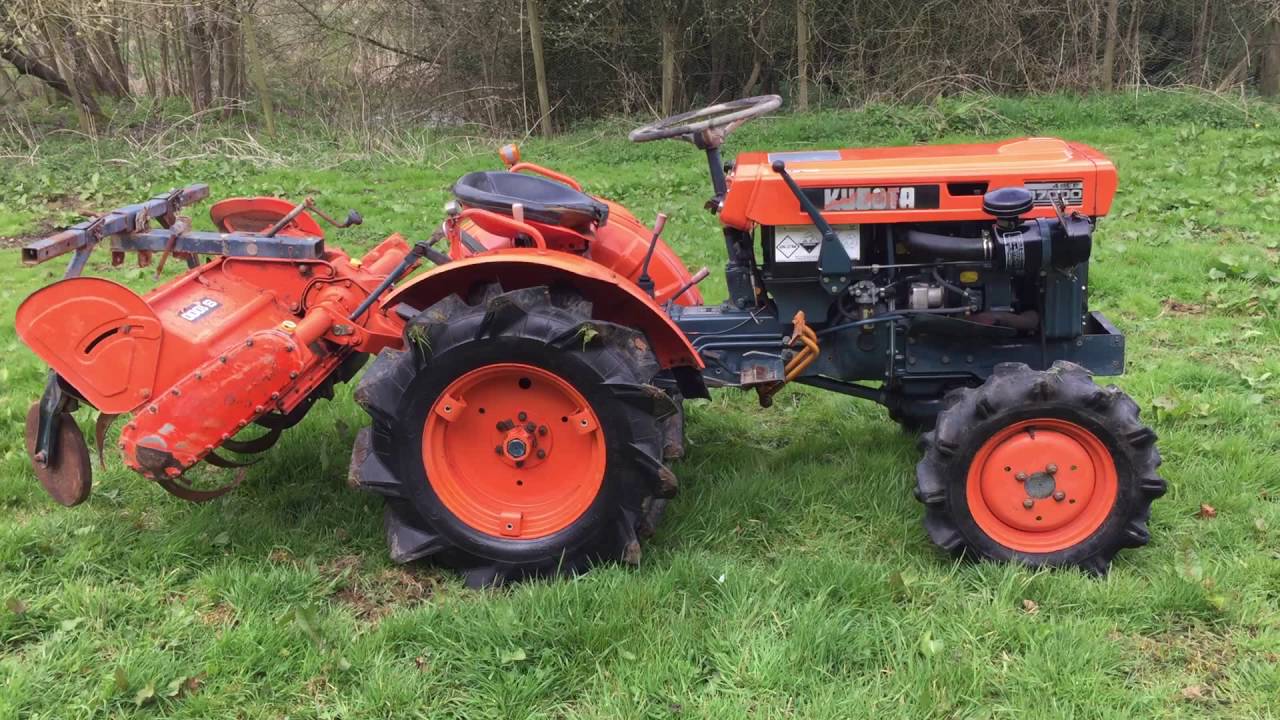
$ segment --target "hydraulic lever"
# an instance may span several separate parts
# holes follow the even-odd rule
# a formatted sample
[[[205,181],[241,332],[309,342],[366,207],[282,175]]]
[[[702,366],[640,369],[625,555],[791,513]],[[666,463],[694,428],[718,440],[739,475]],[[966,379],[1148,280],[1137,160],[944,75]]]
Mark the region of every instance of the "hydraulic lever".
[[[848,285],[852,267],[849,256],[842,244],[836,232],[823,216],[821,212],[787,171],[783,161],[777,160],[772,163],[771,169],[781,177],[820,233],[822,241],[819,253],[819,270],[823,287],[830,295],[839,295]]]
[[[652,298],[655,294],[655,285],[649,274],[650,263],[658,241],[666,223],[667,214],[659,212],[655,220],[652,236],[643,262],[641,272],[637,280],[637,285]]]

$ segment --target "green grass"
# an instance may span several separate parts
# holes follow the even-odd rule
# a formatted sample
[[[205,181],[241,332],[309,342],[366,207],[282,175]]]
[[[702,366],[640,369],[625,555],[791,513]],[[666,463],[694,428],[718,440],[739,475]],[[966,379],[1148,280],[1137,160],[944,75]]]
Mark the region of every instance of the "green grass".
[[[1263,718],[1280,716],[1280,278],[1280,113],[1269,107],[1163,94],[1105,98],[963,99],[926,107],[790,116],[758,122],[735,134],[728,151],[934,141],[1049,133],[1092,143],[1115,159],[1123,179],[1112,215],[1101,225],[1094,254],[1093,302],[1129,335],[1129,373],[1119,380],[1159,433],[1169,494],[1155,505],[1150,546],[1120,554],[1108,578],[950,561],[926,542],[912,496],[915,445],[875,406],[807,389],[786,389],[771,410],[758,409],[752,396],[725,392],[689,408],[689,456],[677,466],[683,489],[638,569],[606,568],[577,579],[477,592],[445,572],[390,566],[382,542],[379,502],[344,485],[349,447],[364,418],[345,390],[289,432],[236,493],[203,506],[186,505],[108,459],[90,502],[70,511],[53,506],[33,481],[21,443],[24,412],[39,391],[44,369],[12,333],[13,312],[24,295],[55,278],[62,268],[21,269],[11,243],[0,251],[0,649],[0,718],[137,716],[278,718],[545,717]],[[216,139],[225,128],[205,128],[172,150],[181,160],[128,156],[127,130],[96,145],[56,134],[25,160],[0,165],[0,236],[36,234],[77,208],[109,207],[189,181],[210,181],[216,194],[316,194],[329,210],[361,209],[366,224],[332,239],[349,250],[364,249],[395,229],[422,238],[436,225],[449,183],[464,171],[498,166],[489,144],[423,132],[403,135],[384,151],[312,127],[254,149]],[[624,123],[610,122],[524,146],[525,158],[568,171],[594,192],[618,198],[643,218],[668,211],[668,241],[694,266],[723,264],[714,219],[699,208],[707,192],[704,164],[691,147],[675,143],[628,145]],[[92,270],[145,289],[150,271],[107,269],[105,252]],[[710,299],[723,298],[723,282],[707,281]]]

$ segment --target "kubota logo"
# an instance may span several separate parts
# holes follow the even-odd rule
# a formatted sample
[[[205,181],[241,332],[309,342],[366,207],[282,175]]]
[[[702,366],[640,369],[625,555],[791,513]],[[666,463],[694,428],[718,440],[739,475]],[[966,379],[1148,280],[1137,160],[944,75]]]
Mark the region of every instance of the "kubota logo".
[[[895,209],[913,209],[915,205],[915,188],[911,186],[904,187],[840,188],[825,189],[823,208],[829,210],[872,210]]]
[[[939,207],[939,190],[937,185],[919,185],[915,186],[879,186],[816,188],[807,188],[803,191],[812,202],[819,203],[821,208],[826,211],[866,211],[931,209]]]

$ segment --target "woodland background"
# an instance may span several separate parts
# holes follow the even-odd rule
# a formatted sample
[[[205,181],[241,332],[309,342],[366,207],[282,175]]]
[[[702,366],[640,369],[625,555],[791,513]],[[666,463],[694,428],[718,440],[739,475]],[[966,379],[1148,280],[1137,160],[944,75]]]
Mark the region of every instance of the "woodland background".
[[[905,3],[874,0],[11,0],[0,6],[0,114],[11,128],[23,129],[27,110],[41,102],[74,107],[80,131],[100,134],[120,107],[244,116],[272,133],[281,114],[358,127],[476,124],[503,131],[550,132],[581,120],[620,114],[665,113],[738,96],[780,92],[794,108],[859,106],[873,101],[918,102],[971,91],[1002,94],[1102,91],[1150,86],[1193,86],[1216,92],[1280,96],[1280,0],[920,0]]]

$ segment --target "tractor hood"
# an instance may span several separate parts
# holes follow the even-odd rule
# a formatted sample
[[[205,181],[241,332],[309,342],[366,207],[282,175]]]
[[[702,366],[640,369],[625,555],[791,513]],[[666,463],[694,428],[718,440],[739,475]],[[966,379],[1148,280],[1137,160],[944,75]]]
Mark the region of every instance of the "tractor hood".
[[[728,179],[730,184],[720,215],[723,224],[748,231],[754,225],[794,225],[811,223],[772,165],[778,161],[784,162],[789,173],[833,224],[849,224],[991,220],[982,210],[982,196],[990,189],[1021,185],[1032,191],[1036,205],[1028,217],[1054,217],[1053,198],[1061,195],[1068,205],[1094,218],[1108,213],[1118,183],[1114,165],[1101,152],[1082,144],[1051,138],[1022,138],[999,143],[830,150],[741,153]]]

